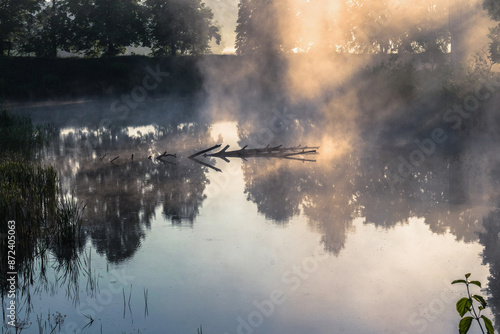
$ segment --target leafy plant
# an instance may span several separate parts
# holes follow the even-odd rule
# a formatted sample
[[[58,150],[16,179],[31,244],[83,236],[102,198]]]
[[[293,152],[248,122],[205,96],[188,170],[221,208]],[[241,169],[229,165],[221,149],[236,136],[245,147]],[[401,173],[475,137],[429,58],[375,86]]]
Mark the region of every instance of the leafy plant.
[[[465,274],[465,280],[462,279],[453,281],[451,284],[462,283],[466,285],[468,297],[461,298],[456,304],[456,308],[461,318],[462,318],[459,324],[459,333],[464,334],[468,332],[474,319],[477,321],[481,329],[482,333],[486,333],[484,330],[480,320],[482,319],[486,328],[488,334],[492,334],[495,333],[492,322],[489,318],[481,314],[483,310],[487,307],[487,303],[483,297],[479,295],[471,295],[469,286],[472,284],[481,288],[481,283],[478,281],[469,281],[470,273]],[[477,308],[477,312],[474,304],[474,300],[480,304]],[[463,317],[468,312],[470,316]]]

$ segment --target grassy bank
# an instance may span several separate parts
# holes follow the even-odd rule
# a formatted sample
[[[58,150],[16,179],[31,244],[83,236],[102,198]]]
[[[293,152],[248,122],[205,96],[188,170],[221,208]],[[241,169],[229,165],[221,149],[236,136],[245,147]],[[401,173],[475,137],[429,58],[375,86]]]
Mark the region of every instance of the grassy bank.
[[[139,56],[99,58],[66,58],[50,59],[19,57],[0,57],[0,101],[59,99],[70,99],[84,97],[101,97],[118,96],[124,93],[130,93],[134,87],[143,85],[144,78],[149,74],[148,68],[155,72],[158,70],[169,73],[168,77],[161,77],[161,81],[158,86],[148,92],[149,96],[169,94],[182,95],[197,93],[202,89],[203,79],[197,64],[198,57],[177,57],[155,58]],[[153,85],[152,79],[149,83]]]
[[[239,88],[239,93],[254,89],[258,86],[271,94],[275,95],[281,80],[288,80],[286,74],[289,63],[295,64],[299,63],[306,64],[310,61],[307,55],[296,54],[275,57],[223,55],[216,55],[167,57],[125,56],[102,58],[60,58],[52,59],[21,57],[0,57],[0,102],[4,101],[67,100],[82,98],[115,97],[124,94],[130,94],[135,87],[144,87],[144,80],[148,77],[146,84],[152,85],[155,89],[148,89],[148,97],[171,95],[178,96],[195,96],[203,92],[207,83],[220,85],[222,90],[232,91]],[[335,53],[321,57],[337,63],[340,67],[349,66],[362,68],[366,65],[374,65],[389,61],[391,55],[346,55]],[[425,57],[418,55],[400,56],[402,62],[414,61],[422,63],[428,61]],[[162,76],[159,84],[155,86],[150,71],[168,73],[168,77]]]

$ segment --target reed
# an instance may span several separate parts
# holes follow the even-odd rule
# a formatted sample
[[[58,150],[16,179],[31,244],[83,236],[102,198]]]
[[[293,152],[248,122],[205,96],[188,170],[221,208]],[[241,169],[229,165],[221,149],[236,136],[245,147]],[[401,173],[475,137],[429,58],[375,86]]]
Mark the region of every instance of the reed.
[[[123,317],[125,320],[126,310],[126,305],[125,292],[124,287],[122,287],[123,299]]]
[[[82,331],[87,328],[91,326],[92,326],[92,325],[94,321],[94,320],[91,315],[87,315],[83,313],[81,314],[89,320],[89,321],[82,329]]]
[[[16,244],[16,259],[17,271],[30,277],[34,258],[44,254],[47,249],[53,250],[59,260],[65,262],[70,266],[75,258],[75,253],[79,251],[83,242],[82,233],[82,221],[85,205],[76,201],[74,197],[60,196],[59,183],[56,170],[50,166],[42,166],[36,159],[43,148],[57,132],[50,125],[42,125],[34,126],[29,116],[16,115],[6,111],[0,111],[0,219],[6,221],[15,220]],[[0,249],[6,249],[7,224],[0,224]],[[1,272],[6,272],[6,262],[2,255],[0,263]],[[0,281],[0,292],[4,293],[5,283]]]
[[[57,208],[57,176],[55,170],[51,167],[46,168],[29,163],[20,161],[9,160],[0,163],[0,218],[5,221],[13,219],[16,223],[16,265],[19,272],[29,271],[29,267],[34,254],[41,253],[39,250],[44,248],[44,235],[47,235],[47,222],[55,220]],[[7,224],[0,224],[0,245],[1,249],[6,249],[7,237]],[[6,262],[2,256],[1,269],[6,272]],[[3,282],[0,282],[0,286],[4,286]]]
[[[0,218],[16,221],[17,261],[18,265],[22,264],[26,258],[30,258],[37,254],[43,253],[45,249],[51,248],[62,258],[67,258],[68,252],[72,253],[82,245],[82,224],[85,205],[79,203],[72,197],[65,197],[59,196],[57,173],[53,167],[45,167],[27,162],[11,160],[0,162]],[[0,235],[7,235],[7,224],[0,224]],[[6,238],[0,238],[0,246],[5,249]]]
[[[131,283],[129,294],[128,303],[129,308],[131,304],[131,297],[132,289],[132,285]]]
[[[9,218],[16,221],[16,229],[18,233],[31,233],[34,224],[39,224],[54,218],[56,213],[57,205],[57,190],[58,186],[57,173],[53,167],[43,167],[27,162],[8,160],[0,164],[0,216]]]
[[[83,256],[83,273],[87,278],[86,291],[89,296],[94,297],[99,293],[99,272],[93,272],[92,268],[92,264],[91,249],[87,254],[86,250]]]
[[[57,130],[51,124],[41,125],[34,125],[30,117],[25,115],[18,115],[2,109],[0,112],[0,150],[4,156],[19,156],[26,159],[32,159],[39,153],[42,148],[49,144],[50,140],[57,134]]]
[[[145,309],[144,313],[145,317],[149,315],[148,304],[148,289],[144,288],[144,297],[145,305]]]
[[[86,207],[83,203],[79,203],[73,196],[69,197],[62,197],[58,203],[54,231],[57,238],[56,240],[60,245],[67,246],[73,246],[79,239],[81,235],[82,229],[83,213]]]

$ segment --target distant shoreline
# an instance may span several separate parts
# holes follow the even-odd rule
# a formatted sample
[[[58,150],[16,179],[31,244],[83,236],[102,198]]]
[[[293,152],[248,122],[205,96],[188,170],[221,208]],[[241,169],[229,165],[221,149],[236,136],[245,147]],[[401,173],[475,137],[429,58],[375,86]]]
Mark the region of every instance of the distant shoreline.
[[[247,63],[256,61],[263,65],[257,67],[262,75],[267,75],[269,68],[265,69],[266,57],[228,55],[180,56],[170,57],[153,57],[133,55],[102,58],[58,58],[52,59],[25,57],[0,57],[0,106],[38,103],[46,101],[61,103],[78,100],[93,100],[103,98],[121,98],[124,94],[129,95],[134,94],[140,98],[147,92],[147,98],[152,99],[163,96],[172,96],[185,97],[195,95],[199,97],[206,93],[204,85],[208,72],[217,73],[218,78],[233,76],[236,81],[243,78],[236,78]],[[354,67],[364,68],[359,64],[374,65],[389,61],[395,55],[367,55],[331,54],[332,60],[336,57],[351,60]],[[398,56],[398,60],[404,62],[415,61],[420,64],[425,63],[423,56],[412,54]],[[284,55],[278,62],[306,56],[299,54],[295,55]],[[449,54],[443,54],[444,63],[448,62]],[[157,86],[154,81],[159,74],[160,78]],[[259,77],[258,73],[252,72],[251,75]],[[154,72],[160,72],[156,76]]]
[[[107,58],[59,58],[53,59],[18,57],[0,57],[0,103],[4,105],[15,105],[28,102],[55,101],[59,102],[81,100],[92,100],[102,98],[114,98],[119,97],[123,94],[130,94],[134,88],[142,86],[145,80],[152,87],[154,79],[144,79],[147,75],[154,76],[156,71],[163,80],[152,89],[148,90],[148,96],[173,95],[184,96],[201,92],[203,85],[203,77],[197,64],[200,57],[174,57],[154,58],[143,56],[120,56]],[[168,78],[164,78],[163,73],[168,73]]]

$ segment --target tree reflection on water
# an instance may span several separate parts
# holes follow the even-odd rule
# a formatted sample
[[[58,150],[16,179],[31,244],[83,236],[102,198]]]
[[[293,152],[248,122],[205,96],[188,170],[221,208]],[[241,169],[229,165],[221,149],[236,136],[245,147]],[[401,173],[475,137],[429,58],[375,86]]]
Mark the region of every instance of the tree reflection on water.
[[[354,218],[364,218],[364,223],[388,230],[415,217],[423,218],[431,231],[437,234],[453,234],[458,241],[479,242],[484,245],[483,260],[490,265],[491,274],[489,278],[492,310],[500,309],[498,275],[499,196],[492,181],[498,179],[498,164],[493,156],[487,163],[477,157],[477,153],[458,139],[452,152],[442,149],[426,159],[425,163],[398,183],[390,183],[387,179],[387,166],[406,150],[385,139],[366,144],[365,140],[349,141],[343,146],[332,138],[327,124],[323,127],[314,127],[308,118],[299,118],[272,130],[269,145],[327,145],[330,140],[335,148],[320,147],[316,162],[304,162],[282,159],[249,158],[241,162],[245,196],[267,220],[284,226],[293,218],[301,215],[306,218],[310,228],[320,234],[323,249],[338,257],[347,244],[349,234],[354,231]],[[94,128],[75,128],[64,131],[47,152],[47,161],[55,165],[60,174],[62,186],[87,205],[84,228],[86,237],[98,253],[105,256],[110,263],[118,264],[132,258],[144,241],[158,212],[174,225],[189,228],[194,227],[202,205],[208,194],[206,188],[210,181],[209,168],[188,159],[189,155],[216,144],[208,124],[193,122],[180,124],[171,123],[161,126]],[[238,138],[241,146],[251,143],[274,116],[265,115],[260,118],[241,118],[237,124]],[[59,272],[73,282],[79,273],[82,249],[65,259],[61,252]],[[160,160],[155,158],[165,151],[177,155]],[[416,132],[407,139],[410,143],[419,136]],[[215,158],[202,158],[216,166]],[[493,171],[490,173],[478,173],[477,169]],[[367,130],[362,136],[372,136]]]
[[[77,129],[66,136],[61,136],[53,147],[52,158],[64,175],[62,182],[67,184],[76,197],[87,204],[86,226],[91,241],[99,254],[105,254],[109,262],[118,263],[132,257],[145,237],[145,231],[151,227],[152,220],[160,207],[163,215],[175,225],[192,225],[206,196],[203,194],[208,181],[205,168],[183,158],[192,150],[212,142],[208,126],[201,124],[186,124],[174,125],[170,124],[164,127],[155,126],[149,133],[129,134],[127,128],[115,128],[104,130]],[[177,149],[177,158],[171,157],[160,160],[155,158],[164,151]]]

